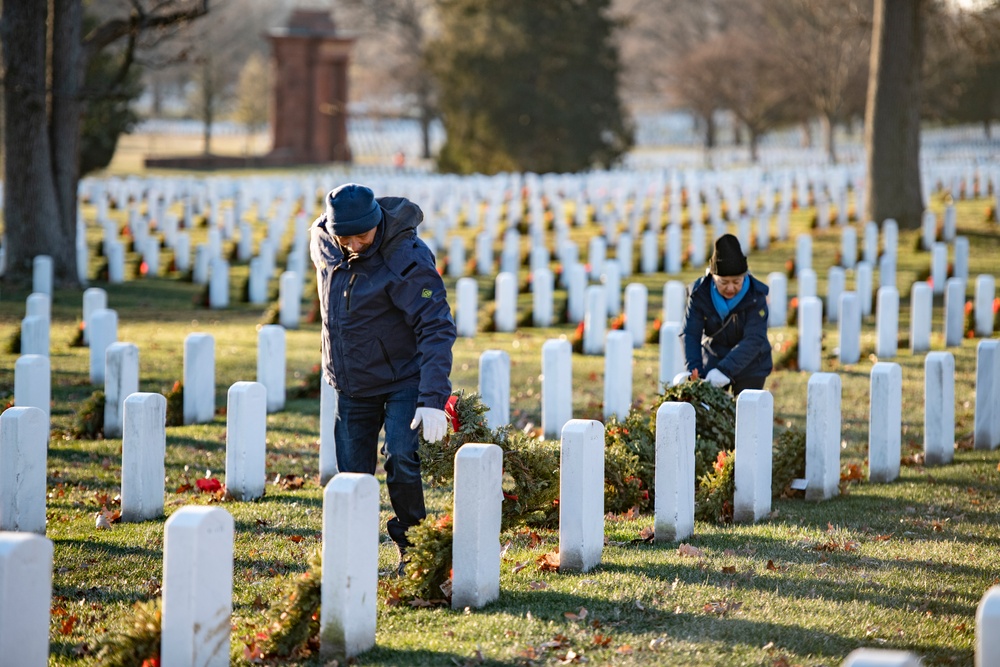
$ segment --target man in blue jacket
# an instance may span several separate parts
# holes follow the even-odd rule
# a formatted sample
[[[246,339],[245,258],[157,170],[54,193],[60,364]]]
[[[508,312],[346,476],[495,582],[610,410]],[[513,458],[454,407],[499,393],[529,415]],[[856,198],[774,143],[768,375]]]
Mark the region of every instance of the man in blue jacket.
[[[735,397],[744,389],[762,389],[773,367],[770,344],[767,337],[768,308],[767,301],[768,287],[748,273],[748,265],[737,238],[731,234],[726,234],[717,239],[707,275],[695,281],[690,287],[683,336],[687,370],[674,378],[674,385],[691,378],[700,378],[718,387],[729,386]]]
[[[326,197],[326,211],[311,227],[310,254],[316,268],[322,321],[322,362],[324,379],[337,390],[338,408],[335,435],[338,471],[375,474],[379,434],[385,428],[384,447],[387,490],[395,516],[388,521],[387,533],[400,549],[400,573],[408,543],[405,532],[426,516],[418,453],[418,426],[428,442],[436,442],[446,435],[445,406],[451,392],[450,376],[456,329],[432,252],[415,232],[424,215],[419,207],[403,197],[375,197],[371,188],[351,183],[332,190]]]

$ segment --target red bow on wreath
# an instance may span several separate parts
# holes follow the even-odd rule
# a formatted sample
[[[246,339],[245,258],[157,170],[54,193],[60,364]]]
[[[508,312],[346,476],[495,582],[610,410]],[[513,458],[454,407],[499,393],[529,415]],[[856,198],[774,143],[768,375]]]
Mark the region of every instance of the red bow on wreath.
[[[449,397],[444,410],[450,421],[453,431],[454,432],[458,432],[461,428],[461,424],[458,418],[457,407],[456,409],[458,397],[453,395]]]

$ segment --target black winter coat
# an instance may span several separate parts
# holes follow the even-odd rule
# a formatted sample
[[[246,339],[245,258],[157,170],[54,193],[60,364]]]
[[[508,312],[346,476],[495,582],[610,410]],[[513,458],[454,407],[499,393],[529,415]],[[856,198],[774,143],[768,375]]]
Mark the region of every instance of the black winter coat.
[[[404,198],[384,197],[377,199],[383,213],[373,244],[355,259],[349,260],[328,229],[325,213],[311,225],[310,256],[316,268],[322,321],[322,357],[324,379],[348,396],[367,397],[388,393],[410,387],[419,387],[419,405],[443,410],[451,392],[450,375],[456,330],[446,298],[446,291],[431,251],[417,236],[416,229],[423,219],[423,213],[417,205]]]
[[[771,373],[773,366],[770,344],[767,337],[768,309],[767,301],[768,287],[748,273],[750,284],[747,292],[724,322],[712,303],[711,292],[712,276],[707,275],[695,281],[690,288],[684,327],[684,349],[687,372],[697,371],[702,380],[710,369],[716,368],[732,380],[765,377]]]

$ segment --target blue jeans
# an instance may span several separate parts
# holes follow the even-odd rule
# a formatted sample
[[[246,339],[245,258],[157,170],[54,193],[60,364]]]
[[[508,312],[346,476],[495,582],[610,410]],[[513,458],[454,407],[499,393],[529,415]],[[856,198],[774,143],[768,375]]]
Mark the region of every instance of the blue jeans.
[[[426,516],[420,470],[418,430],[411,429],[410,424],[417,408],[418,388],[411,388],[372,397],[350,397],[338,391],[338,417],[334,431],[339,472],[375,473],[377,463],[379,433],[385,427],[385,437],[382,452],[386,458],[384,464],[388,494],[395,516],[388,521],[387,532],[402,551],[409,545],[405,535],[407,529],[417,524]]]

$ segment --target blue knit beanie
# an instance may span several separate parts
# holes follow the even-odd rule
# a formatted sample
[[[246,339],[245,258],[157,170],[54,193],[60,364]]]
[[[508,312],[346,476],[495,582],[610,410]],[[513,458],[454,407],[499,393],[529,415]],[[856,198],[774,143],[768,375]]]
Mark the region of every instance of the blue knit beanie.
[[[364,234],[374,228],[381,221],[382,213],[381,208],[375,200],[373,191],[365,186],[353,183],[349,183],[340,186],[329,192],[326,197],[326,214],[329,231],[336,236],[354,236]]]

